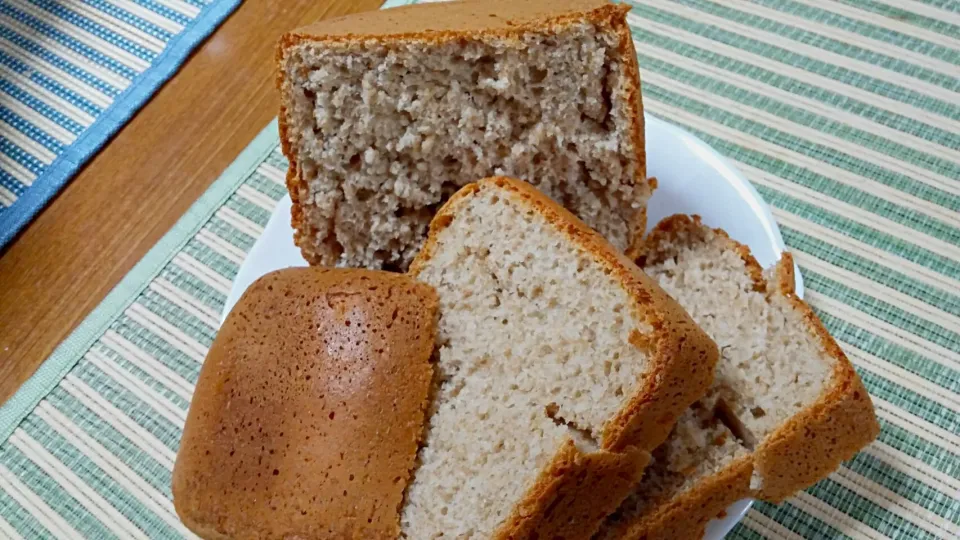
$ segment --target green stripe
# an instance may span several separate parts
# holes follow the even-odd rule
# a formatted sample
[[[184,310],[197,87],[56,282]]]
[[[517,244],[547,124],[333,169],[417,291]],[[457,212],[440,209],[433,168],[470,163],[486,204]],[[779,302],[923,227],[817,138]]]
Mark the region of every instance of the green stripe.
[[[67,467],[83,482],[86,487],[92,490],[140,529],[162,537],[173,536],[177,533],[157,515],[145,506],[132,494],[123,488],[82,452],[68,442],[44,421],[30,417],[20,426],[59,461]]]
[[[927,465],[954,478],[960,478],[960,456],[930,441],[917,436],[892,423],[880,418],[881,432],[876,439],[907,455],[921,461]]]
[[[938,537],[933,535],[868,499],[863,497],[828,478],[816,484],[807,492],[840,511],[884,534],[890,536],[904,535],[908,538],[915,539],[929,539],[934,540]]]
[[[755,502],[753,508],[789,529],[805,538],[828,538],[833,540],[850,539],[850,537],[817,518],[802,511],[789,500],[779,505],[774,505],[761,501]]]
[[[15,475],[55,512],[58,514],[78,532],[86,538],[107,539],[119,539],[98,520],[82,505],[65,491],[60,485],[30,460],[17,448],[8,442],[0,447],[0,459],[8,468]]]
[[[838,92],[833,91],[747,63],[735,58],[722,55],[709,50],[694,46],[668,36],[662,36],[637,27],[632,27],[633,36],[640,42],[661,48],[717,67],[777,88],[808,98],[862,117],[876,123],[952,149],[960,149],[960,138],[957,134],[898,113],[880,108],[872,104],[854,99]],[[641,65],[642,71],[646,70],[646,65]]]
[[[734,527],[728,535],[728,538],[734,539],[755,540],[765,540],[764,536],[740,522]]]
[[[955,92],[960,82],[955,76],[935,71],[880,53],[786,24],[707,1],[699,0],[687,6],[735,22],[751,26],[757,29],[775,34],[779,38],[788,39],[853,59],[861,61],[924,81]]]
[[[912,278],[894,269],[872,261],[840,246],[831,244],[792,228],[781,224],[780,229],[785,241],[793,250],[809,254],[838,267],[917,299],[929,305],[956,316],[960,316],[960,296]]]
[[[803,268],[802,272],[806,286],[864,313],[890,324],[900,329],[954,352],[960,352],[956,349],[960,343],[960,334],[939,325],[916,316],[888,302],[875,298],[816,272]]]
[[[149,290],[149,294],[143,294],[136,302],[141,305],[162,319],[168,321],[176,321],[175,326],[187,335],[206,347],[210,346],[216,334],[216,329],[174,304],[159,294]]]
[[[25,539],[34,539],[51,540],[55,539],[54,535],[49,531],[31,514],[4,490],[0,490],[0,516],[5,520]]]
[[[270,179],[258,173],[254,173],[246,180],[245,184],[251,187],[275,201],[277,201],[287,194],[287,190]]]
[[[175,263],[170,263],[161,271],[160,276],[174,284],[178,288],[199,301],[206,306],[211,308],[219,313],[226,301],[226,294],[219,292],[208,285],[193,274],[185,270]]]
[[[906,227],[956,245],[960,245],[960,229],[954,226],[871,194],[866,191],[842,183],[808,169],[773,159],[768,155],[707,133],[695,127],[679,121],[675,122],[704,140],[722,154],[794,183],[808,188],[871,213],[901,224]],[[738,115],[722,112],[703,103],[683,97],[678,94],[647,84],[643,91],[700,116],[714,120],[736,130],[753,135],[782,147],[789,148],[814,158],[829,162],[831,157],[837,160],[834,164],[843,168],[851,167],[858,160],[817,144],[806,142],[784,132],[775,130]],[[825,155],[818,155],[816,151],[823,151]],[[821,212],[826,210],[817,207]],[[840,161],[847,158],[848,162]]]
[[[854,457],[847,465],[850,470],[870,479],[906,499],[954,523],[960,524],[960,503],[952,497],[929,486],[922,481],[895,468],[869,454],[861,452]]]
[[[97,350],[111,361],[117,364],[118,368],[127,372],[134,378],[138,380],[161,396],[172,405],[184,411],[188,409],[189,405],[189,401],[185,399],[158,380],[154,378],[137,364],[129,361],[124,358],[118,353],[101,342],[93,348]]]
[[[168,342],[140,325],[125,315],[121,315],[116,319],[111,328],[118,333],[188,381],[195,382],[199,372],[200,366],[199,362],[177,349]]]
[[[857,371],[871,395],[883,399],[896,407],[952,434],[960,433],[960,423],[957,412],[943,405],[916,393],[879,374],[874,373],[867,368],[858,366]]]
[[[871,228],[821,207],[804,202],[776,189],[754,184],[754,186],[767,203],[773,206],[789,212],[814,223],[842,233],[854,239],[925,267],[952,279],[960,279],[960,264],[952,259],[945,257],[918,244],[909,243],[880,230]]]
[[[803,17],[809,20],[841,29],[855,32],[861,35],[901,47],[910,51],[926,55],[947,62],[956,64],[960,62],[960,57],[955,49],[949,48],[918,38],[904,34],[893,32],[887,29],[870,23],[831,12],[827,9],[800,4],[791,0],[752,0],[783,12]],[[956,6],[960,6],[955,0],[946,0]]]
[[[153,435],[167,447],[175,452],[178,446],[182,428],[173,424],[155,412],[154,409],[141,400],[137,392],[127,389],[115,381],[108,375],[83,358],[78,363],[74,370],[73,374],[140,426]]]
[[[925,152],[918,151],[891,140],[788,104],[759,93],[744,89],[721,80],[695,73],[677,65],[643,54],[638,54],[638,58],[645,68],[667,76],[674,80],[732,100],[746,107],[759,109],[790,122],[804,126],[878,152],[884,155],[894,156],[898,160],[950,178],[960,177],[960,166],[956,163]],[[960,210],[960,197],[935,187],[929,186],[908,176],[888,171],[861,159],[851,159],[849,155],[843,154],[843,159],[832,159],[830,163],[860,175],[866,173],[872,179],[937,204]],[[826,147],[810,147],[813,157],[821,159],[825,156],[817,150]],[[646,82],[644,89],[654,85]],[[803,148],[809,148],[808,142]]]
[[[228,280],[232,281],[239,270],[239,265],[212,249],[207,247],[200,241],[195,238],[189,241],[184,247],[182,252],[196,259],[212,270],[217,274]]]
[[[86,407],[70,394],[58,386],[49,395],[46,400],[68,418],[72,423],[89,436],[94,439],[153,487],[166,496],[171,498],[171,471],[128,439],[110,423]]]
[[[220,218],[216,216],[212,216],[203,228],[246,253],[250,251],[254,243],[255,239]]]
[[[943,20],[930,18],[902,8],[871,0],[837,0],[841,2],[863,10],[885,16],[900,22],[933,31],[955,39],[960,33],[960,27]]]
[[[234,194],[225,204],[225,206],[234,210],[252,222],[261,226],[265,226],[270,216],[268,212],[262,208],[256,205],[239,195]]]
[[[685,17],[677,16],[648,5],[634,5],[632,12],[645,18],[693,33],[707,39],[718,42],[814,73],[836,80],[841,83],[908,104],[951,119],[958,114],[957,106],[910,89],[813,58],[795,53],[788,49],[766,43],[710,25],[696,22]]]

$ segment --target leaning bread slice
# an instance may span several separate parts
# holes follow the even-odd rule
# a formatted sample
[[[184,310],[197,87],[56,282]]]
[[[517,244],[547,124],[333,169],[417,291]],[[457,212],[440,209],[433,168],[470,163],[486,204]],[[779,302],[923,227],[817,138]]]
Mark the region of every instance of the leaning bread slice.
[[[489,175],[508,175],[526,179],[574,212],[621,250],[630,248],[645,229],[645,204],[652,191],[645,175],[643,121],[636,56],[626,16],[629,7],[598,0],[466,0],[394,8],[323,21],[284,35],[278,51],[278,84],[281,92],[280,135],[289,164],[288,179],[297,244],[311,264],[405,268],[420,249],[435,209],[460,187]]]
[[[879,429],[870,398],[852,366],[808,305],[795,295],[792,257],[786,252],[778,264],[765,273],[747,249],[720,231],[703,226],[697,217],[673,216],[657,225],[646,241],[638,264],[682,305],[722,349],[715,380],[708,394],[684,414],[666,443],[654,451],[654,458],[638,488],[603,526],[602,538],[694,538],[702,535],[705,524],[737,499],[751,496],[776,503],[826,476],[877,436]]]
[[[439,379],[416,474],[408,489],[402,514],[402,527],[408,538],[588,538],[632,489],[651,450],[665,439],[677,417],[709,388],[718,350],[687,314],[629,260],[578,219],[526,183],[506,178],[491,178],[464,187],[436,214],[425,246],[411,266],[410,274],[436,288],[440,301],[436,369]]]

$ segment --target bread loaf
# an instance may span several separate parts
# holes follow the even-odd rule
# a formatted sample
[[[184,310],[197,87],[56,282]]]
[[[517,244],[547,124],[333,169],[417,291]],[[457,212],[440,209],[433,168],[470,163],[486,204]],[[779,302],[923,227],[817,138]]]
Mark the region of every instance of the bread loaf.
[[[173,473],[172,489],[176,511],[188,528],[204,538],[396,538],[399,533],[399,507],[414,464],[432,377],[431,358],[436,327],[437,297],[430,287],[402,275],[371,271],[301,268],[278,271],[262,277],[247,290],[227,318],[207,356],[196,387]]]
[[[795,295],[792,257],[786,252],[778,264],[765,273],[747,249],[720,231],[703,226],[698,219],[675,215],[658,224],[643,245],[638,264],[674,297],[716,342],[722,351],[711,390],[682,416],[668,440],[654,452],[654,458],[638,488],[605,524],[600,539],[666,539],[702,537],[705,524],[738,498],[755,497],[776,503],[826,476],[877,436],[879,428],[868,393],[847,358],[806,303]]]
[[[296,242],[310,264],[405,269],[422,244],[429,221],[442,202],[463,185],[494,174],[524,178],[579,216],[621,250],[630,250],[645,228],[645,203],[652,190],[646,179],[642,111],[635,51],[625,16],[628,7],[597,0],[466,0],[395,8],[324,21],[284,35],[278,50],[278,85],[281,91],[280,134],[289,165],[287,181],[292,200]]]
[[[410,269],[411,276],[437,289],[440,305],[436,388],[414,479],[409,486],[402,514],[402,527],[406,538],[589,538],[634,486],[650,451],[665,439],[678,416],[708,389],[717,357],[716,347],[673,300],[621,253],[574,216],[524,182],[497,177],[466,186],[449,200],[432,222],[428,239]]]

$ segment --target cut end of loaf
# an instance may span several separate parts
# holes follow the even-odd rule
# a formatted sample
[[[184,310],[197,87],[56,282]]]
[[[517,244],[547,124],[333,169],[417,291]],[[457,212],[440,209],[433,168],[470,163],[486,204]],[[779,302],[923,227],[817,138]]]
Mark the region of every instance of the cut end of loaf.
[[[396,10],[392,24],[381,21],[382,31],[347,36],[321,27],[288,37],[280,50],[281,134],[291,169],[290,182],[297,242],[308,261],[315,264],[405,269],[421,245],[434,212],[453,192],[468,183],[494,174],[524,178],[575,213],[622,251],[631,247],[645,227],[643,208],[652,191],[645,177],[642,116],[636,60],[623,9],[600,2],[573,2],[566,9],[544,8],[547,19],[527,19],[516,2],[497,1],[428,6],[434,20],[472,9],[490,10],[489,27],[476,28],[476,18],[465,17],[462,25],[438,32],[430,22],[409,20],[418,10]]]

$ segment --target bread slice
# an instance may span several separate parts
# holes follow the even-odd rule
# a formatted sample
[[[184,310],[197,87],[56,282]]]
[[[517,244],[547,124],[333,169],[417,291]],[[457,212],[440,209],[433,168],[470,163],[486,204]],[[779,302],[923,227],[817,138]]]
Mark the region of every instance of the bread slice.
[[[808,305],[795,295],[792,256],[785,252],[778,264],[765,273],[746,247],[730,239],[723,231],[706,227],[695,217],[673,216],[658,224],[647,239],[637,264],[671,294],[716,342],[722,351],[714,383],[707,395],[685,413],[666,442],[654,452],[654,460],[637,490],[606,523],[600,538],[663,539],[702,537],[705,524],[737,499],[752,497],[778,502],[826,476],[877,436],[879,428],[869,395],[846,357]]]
[[[278,85],[281,92],[280,135],[289,166],[287,181],[293,202],[293,221],[297,244],[310,264],[405,269],[422,244],[431,217],[446,198],[468,183],[494,174],[524,178],[579,216],[621,250],[629,249],[645,229],[645,203],[652,191],[646,179],[642,112],[636,56],[625,16],[629,6],[609,4],[604,0],[466,0],[456,2],[399,7],[320,22],[284,35],[278,50]]]
[[[399,533],[399,507],[414,464],[432,379],[432,366],[438,299],[432,288],[403,275],[361,270],[298,268],[269,273],[251,285],[228,316],[206,358],[194,394],[173,473],[172,489],[176,511],[188,528],[205,538],[396,538]]]
[[[524,182],[497,176],[464,187],[436,214],[424,247],[411,266],[409,273],[437,290],[440,302],[436,391],[415,476],[407,491],[401,523],[407,538],[589,538],[633,487],[647,458],[646,453],[665,439],[677,417],[708,389],[717,357],[716,347],[679,306],[614,247],[560,206]]]

